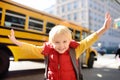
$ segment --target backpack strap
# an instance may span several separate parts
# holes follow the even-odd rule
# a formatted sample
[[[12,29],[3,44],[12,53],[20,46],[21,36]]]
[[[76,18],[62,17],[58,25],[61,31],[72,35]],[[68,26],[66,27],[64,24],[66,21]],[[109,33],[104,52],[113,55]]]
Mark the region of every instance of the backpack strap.
[[[48,56],[44,56],[45,58],[45,62],[44,60],[45,64],[45,69],[44,80],[47,80],[47,76],[48,68]]]
[[[80,59],[78,59],[78,64],[77,66],[76,53],[74,48],[70,48],[70,52],[69,52],[72,63],[75,71],[77,80],[83,80],[83,77],[81,73],[81,66]]]

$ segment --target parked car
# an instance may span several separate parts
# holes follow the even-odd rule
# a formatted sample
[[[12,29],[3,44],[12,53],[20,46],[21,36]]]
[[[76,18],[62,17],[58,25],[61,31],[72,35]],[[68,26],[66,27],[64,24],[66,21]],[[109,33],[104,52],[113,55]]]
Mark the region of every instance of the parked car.
[[[106,49],[98,47],[93,47],[98,53],[102,55],[106,54]]]

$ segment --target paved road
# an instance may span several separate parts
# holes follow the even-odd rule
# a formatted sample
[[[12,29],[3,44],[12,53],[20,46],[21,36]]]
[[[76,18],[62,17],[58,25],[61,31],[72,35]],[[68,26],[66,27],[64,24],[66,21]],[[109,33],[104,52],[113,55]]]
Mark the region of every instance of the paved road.
[[[93,69],[89,69],[85,68],[82,70],[84,76],[84,80],[120,80],[120,70],[118,70],[118,65],[119,67],[120,63],[116,58],[115,60],[114,55],[108,55],[100,56],[99,54],[98,59],[99,60],[95,62],[94,67]],[[43,75],[44,71],[42,68],[42,71],[39,67],[43,68],[44,66],[44,64],[36,62],[32,62],[26,61],[28,62],[22,61],[24,62],[11,62],[10,71],[7,77],[4,79],[2,80],[43,80],[44,74]]]
[[[20,71],[11,71],[8,73],[8,76],[6,78],[3,79],[2,80],[43,80],[44,77],[44,70],[43,69],[41,70],[41,69],[33,69],[33,70],[20,70]],[[1,80],[1,79],[0,79]]]
[[[96,68],[92,69],[89,69],[91,70],[86,69],[83,71],[84,79],[85,80],[120,80],[120,71],[116,70],[117,69],[105,68]]]
[[[118,66],[120,65],[120,61],[117,60],[119,59],[115,59],[114,56],[115,55],[108,55],[100,56],[99,54],[98,59],[98,61],[96,61],[93,69],[83,69],[84,80],[120,80],[120,70],[118,70]]]

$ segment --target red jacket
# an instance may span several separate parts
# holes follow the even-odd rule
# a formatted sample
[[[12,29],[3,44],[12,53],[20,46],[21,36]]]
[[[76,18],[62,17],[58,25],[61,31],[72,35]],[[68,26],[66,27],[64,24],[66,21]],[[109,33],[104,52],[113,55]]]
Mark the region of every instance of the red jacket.
[[[46,43],[44,48],[43,53],[46,57],[47,55],[49,60],[48,64],[49,62],[48,67],[48,71],[47,75],[48,73],[47,77],[48,79],[46,80],[76,80],[76,76],[75,73],[71,60],[69,53],[69,48],[64,54],[60,54],[52,48],[52,46],[48,43]],[[79,45],[79,44],[74,41],[73,41],[70,43],[70,47],[75,48]]]

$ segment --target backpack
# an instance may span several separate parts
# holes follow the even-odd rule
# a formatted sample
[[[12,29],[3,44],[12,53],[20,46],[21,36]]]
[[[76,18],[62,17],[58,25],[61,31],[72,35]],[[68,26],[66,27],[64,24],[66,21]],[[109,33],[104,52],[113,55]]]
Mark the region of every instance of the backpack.
[[[70,52],[69,52],[72,63],[75,71],[77,80],[83,80],[83,75],[81,73],[81,67],[80,58],[78,58],[78,64],[77,66],[76,57],[76,53],[74,48],[70,48]],[[45,75],[43,76],[45,76],[44,80],[47,80],[47,76],[48,66],[48,56],[45,56]]]

